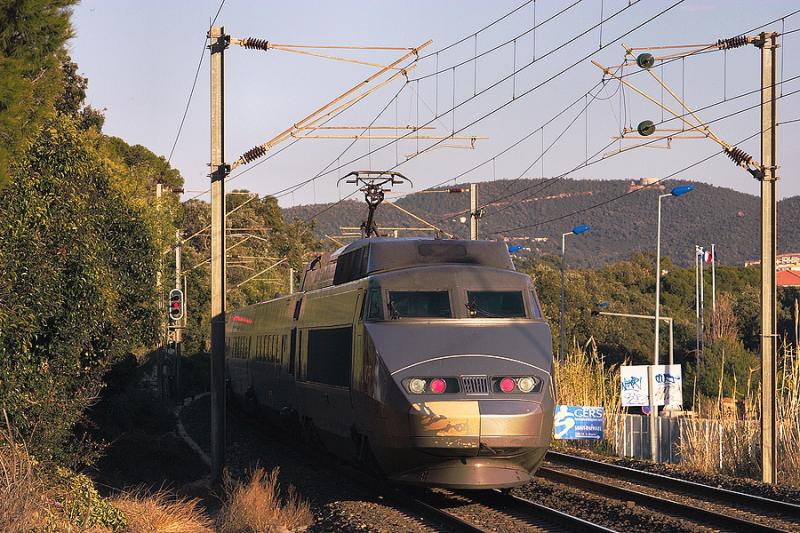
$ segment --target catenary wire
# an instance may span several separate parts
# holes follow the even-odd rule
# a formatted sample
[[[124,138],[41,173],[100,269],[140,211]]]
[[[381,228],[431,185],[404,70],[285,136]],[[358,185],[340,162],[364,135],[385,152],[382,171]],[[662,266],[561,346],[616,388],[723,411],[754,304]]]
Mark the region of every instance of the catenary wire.
[[[639,189],[624,193],[615,197],[572,212],[564,215],[533,224],[507,228],[491,232],[492,235],[536,227],[546,224],[564,219],[608,204],[637,192]],[[720,150],[702,159],[668,175],[658,179],[653,183],[660,183],[724,153],[726,150]],[[733,144],[734,147],[751,140],[767,129],[757,132]],[[746,108],[715,120],[720,120],[760,106],[760,102],[758,105]],[[800,118],[785,121],[778,124],[786,124],[800,121]],[[777,98],[787,97],[800,92],[799,89]]]

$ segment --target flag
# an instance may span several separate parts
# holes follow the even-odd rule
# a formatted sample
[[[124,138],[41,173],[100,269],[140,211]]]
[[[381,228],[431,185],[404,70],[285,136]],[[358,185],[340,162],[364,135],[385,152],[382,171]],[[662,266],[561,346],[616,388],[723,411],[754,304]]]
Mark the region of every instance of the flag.
[[[704,248],[704,252],[703,259],[706,264],[710,264],[712,263],[714,259],[710,250],[705,250]]]

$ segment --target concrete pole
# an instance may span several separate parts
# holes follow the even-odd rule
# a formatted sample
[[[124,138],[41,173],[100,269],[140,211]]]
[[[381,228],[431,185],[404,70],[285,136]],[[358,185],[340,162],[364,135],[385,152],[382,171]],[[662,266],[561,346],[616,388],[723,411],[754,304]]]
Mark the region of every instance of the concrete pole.
[[[696,366],[699,370],[700,354],[700,341],[701,337],[700,318],[700,295],[699,272],[700,263],[699,262],[699,249],[698,245],[695,245],[694,255],[695,259],[695,290],[696,324]]]
[[[157,376],[159,400],[164,403],[165,397],[164,374],[163,370],[164,362],[164,349],[166,325],[166,312],[162,290],[162,265],[161,254],[159,254],[158,269],[156,273],[156,289],[158,301],[158,307],[159,319],[158,324],[159,330],[158,334],[157,357]],[[158,217],[158,229],[157,240],[159,248],[161,247],[161,203],[163,188],[163,184],[159,181],[156,185],[156,206]]]
[[[478,220],[479,216],[478,209],[478,191],[476,183],[470,183],[470,240],[478,240]]]
[[[289,269],[288,278],[288,292],[290,295],[294,293],[294,269],[290,267]]]
[[[700,349],[701,355],[704,350],[705,338],[705,327],[704,322],[705,318],[704,307],[704,271],[705,257],[703,253],[699,260],[699,276],[700,286],[699,284],[700,296]]]
[[[182,340],[182,319],[175,324],[174,334],[175,346],[175,397],[181,405],[183,398],[181,391],[181,374]],[[176,228],[175,265],[175,288],[182,291],[182,230]],[[184,307],[183,312],[185,317],[185,292],[184,295]]]
[[[715,271],[716,259],[715,244],[711,243],[711,249],[712,263],[711,267],[712,271],[712,316],[716,317],[716,280]]]
[[[761,33],[760,38],[755,44],[761,48],[761,159],[763,167],[763,177],[761,181],[761,348],[762,389],[761,410],[762,479],[766,484],[777,482],[776,385],[776,350],[777,346],[776,323],[776,135],[776,93],[775,89],[776,67],[777,33]]]
[[[210,157],[211,179],[211,357],[211,422],[210,426],[211,468],[211,477],[214,482],[221,479],[225,461],[225,315],[226,311],[225,226],[225,192],[224,181],[228,171],[224,156],[224,51],[229,41],[223,27],[212,27],[209,33],[211,53],[210,79],[211,111],[211,153]]]

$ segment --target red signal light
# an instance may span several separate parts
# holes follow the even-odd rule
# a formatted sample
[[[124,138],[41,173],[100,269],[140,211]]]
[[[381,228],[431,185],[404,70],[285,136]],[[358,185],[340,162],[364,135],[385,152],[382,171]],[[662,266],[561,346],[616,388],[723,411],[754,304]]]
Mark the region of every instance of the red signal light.
[[[445,392],[446,388],[446,383],[444,379],[438,378],[434,378],[430,383],[430,387],[431,391],[435,394],[440,394]]]
[[[513,391],[515,387],[515,381],[509,377],[505,377],[500,380],[499,386],[501,391],[505,393],[509,393]]]

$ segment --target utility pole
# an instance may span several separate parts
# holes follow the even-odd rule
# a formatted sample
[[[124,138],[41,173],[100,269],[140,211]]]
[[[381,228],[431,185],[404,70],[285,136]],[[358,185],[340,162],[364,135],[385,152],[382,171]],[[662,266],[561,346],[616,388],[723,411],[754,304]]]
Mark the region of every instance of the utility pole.
[[[712,317],[716,317],[716,269],[715,267],[716,263],[716,259],[715,244],[711,243],[711,256],[712,262],[711,266],[712,272]]]
[[[175,359],[175,384],[176,392],[175,396],[179,403],[182,404],[181,383],[182,331],[183,331],[182,324],[183,317],[174,325]],[[182,291],[182,230],[176,229],[176,235],[175,258],[175,288]],[[185,317],[185,292],[184,295],[184,306],[183,313]]]
[[[164,362],[164,335],[166,323],[165,322],[165,309],[163,304],[164,300],[162,292],[162,263],[161,256],[159,253],[158,269],[156,273],[156,289],[158,301],[158,311],[159,315],[158,326],[159,330],[158,334],[157,355],[157,374],[159,402],[165,402],[165,397],[164,374],[163,370]],[[160,224],[161,222],[161,201],[163,190],[163,186],[160,178],[156,185],[156,206],[158,217],[158,236],[161,236]],[[161,246],[160,238],[157,239],[159,247]]]
[[[470,240],[478,240],[478,219],[480,215],[478,207],[478,192],[477,183],[470,183]]]
[[[775,81],[776,77],[777,33],[762,32],[754,44],[761,49],[761,160],[763,172],[761,178],[761,358],[762,391],[761,408],[762,482],[775,483],[777,479],[776,390],[776,349],[777,345],[776,324],[776,163],[776,100]]]
[[[209,32],[211,55],[210,77],[211,115],[211,151],[210,158],[211,180],[211,370],[211,423],[210,427],[211,461],[211,477],[213,481],[220,481],[225,461],[225,315],[226,311],[225,226],[225,192],[224,181],[229,171],[224,159],[224,52],[229,42],[229,37],[224,32],[224,27],[214,26]]]
[[[294,293],[294,270],[291,266],[289,269],[288,276],[288,292],[290,295]]]

